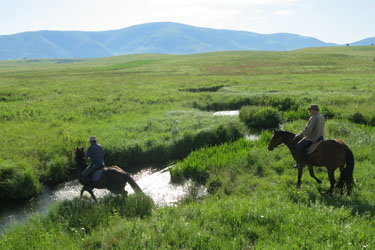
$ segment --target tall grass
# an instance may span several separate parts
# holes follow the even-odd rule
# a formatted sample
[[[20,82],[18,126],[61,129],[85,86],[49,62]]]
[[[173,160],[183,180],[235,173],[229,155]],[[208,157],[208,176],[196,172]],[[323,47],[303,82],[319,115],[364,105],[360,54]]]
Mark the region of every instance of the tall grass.
[[[37,248],[50,248],[58,244],[63,249],[263,249],[371,249],[375,247],[374,233],[375,227],[375,201],[372,191],[374,186],[372,176],[375,172],[371,165],[375,160],[370,148],[375,145],[374,128],[338,120],[327,120],[327,137],[343,139],[352,149],[356,159],[354,174],[357,186],[351,197],[337,194],[323,195],[319,193],[329,188],[329,181],[325,169],[315,168],[316,175],[324,181],[320,186],[305,171],[301,188],[296,189],[297,173],[292,167],[293,161],[289,151],[286,147],[280,147],[271,152],[266,149],[272,134],[268,131],[263,132],[258,141],[247,141],[243,139],[233,142],[196,150],[170,170],[172,174],[181,173],[187,178],[199,179],[196,174],[205,173],[206,178],[205,184],[211,193],[202,200],[185,202],[177,206],[151,210],[152,202],[132,195],[129,202],[118,197],[109,197],[96,204],[88,199],[65,202],[58,205],[44,217],[35,217],[26,225],[16,227],[4,234],[0,241],[0,248],[22,249]],[[294,131],[304,127],[304,120],[286,124],[286,129]]]
[[[45,249],[58,248],[62,249],[73,248],[77,248],[77,242],[81,241],[87,236],[96,231],[110,226],[114,223],[124,219],[129,220],[133,218],[145,218],[151,215],[154,205],[151,198],[141,194],[136,195],[131,195],[127,198],[118,196],[108,196],[96,203],[90,199],[75,199],[71,201],[66,201],[56,204],[45,216],[35,215],[32,217],[27,225],[17,225],[12,228],[10,232],[2,237],[0,243],[0,249]],[[19,235],[23,235],[22,240],[18,240]]]

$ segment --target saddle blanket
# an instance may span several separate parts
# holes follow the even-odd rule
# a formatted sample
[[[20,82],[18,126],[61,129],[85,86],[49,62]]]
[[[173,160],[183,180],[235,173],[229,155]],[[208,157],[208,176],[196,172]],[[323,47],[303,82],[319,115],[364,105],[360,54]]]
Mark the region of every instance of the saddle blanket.
[[[323,140],[316,142],[310,145],[308,149],[306,154],[308,155],[309,154],[313,153],[319,145],[323,142],[325,141]]]

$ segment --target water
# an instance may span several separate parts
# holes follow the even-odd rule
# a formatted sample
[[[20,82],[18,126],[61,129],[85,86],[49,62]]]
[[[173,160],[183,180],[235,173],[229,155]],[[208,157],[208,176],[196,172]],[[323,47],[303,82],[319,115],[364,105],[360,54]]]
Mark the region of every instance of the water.
[[[214,112],[213,115],[216,116],[237,116],[239,115],[239,111],[237,110],[233,110],[231,111],[222,111]]]
[[[213,115],[216,116],[237,116],[239,115],[239,111],[237,110],[232,110],[230,111],[222,111],[214,112]],[[255,141],[259,139],[259,135],[253,134],[248,134],[250,135],[245,135],[245,138],[250,141]]]
[[[35,213],[46,213],[52,204],[57,201],[70,200],[79,197],[82,186],[77,179],[57,186],[54,190],[47,187],[43,187],[41,195],[25,204],[10,205],[5,208],[3,206],[0,211],[0,234],[7,228],[8,228],[16,223],[26,222],[29,216]],[[155,204],[160,207],[173,205],[188,194],[189,186],[193,183],[187,182],[183,185],[174,185],[170,183],[171,177],[168,168],[158,171],[152,171],[152,169],[145,169],[132,176],[145,194],[149,195],[153,199]],[[94,189],[94,194],[99,200],[110,193],[107,189]],[[130,194],[134,193],[134,192],[128,183],[124,189]],[[84,192],[84,195],[90,197],[89,193]],[[205,190],[200,190],[201,195]]]
[[[255,141],[259,139],[259,135],[253,134],[249,134],[245,135],[245,138],[250,141]]]
[[[188,194],[189,186],[193,183],[187,182],[183,185],[174,185],[170,183],[171,177],[168,168],[160,171],[154,172],[153,173],[152,169],[148,169],[141,171],[132,177],[137,180],[137,183],[141,188],[143,192],[151,197],[157,206],[169,206],[175,204],[179,200]],[[134,193],[130,185],[126,185],[125,189],[129,194]]]

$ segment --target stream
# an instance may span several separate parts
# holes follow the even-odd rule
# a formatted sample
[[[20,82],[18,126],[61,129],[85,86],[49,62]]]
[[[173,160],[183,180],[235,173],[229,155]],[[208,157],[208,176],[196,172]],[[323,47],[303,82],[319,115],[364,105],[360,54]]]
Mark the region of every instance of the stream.
[[[6,229],[17,223],[21,223],[27,221],[28,218],[35,213],[46,214],[53,203],[58,201],[69,200],[79,197],[82,186],[77,179],[59,185],[52,190],[46,186],[43,186],[41,194],[36,198],[25,203],[14,205],[9,205],[0,209],[0,235]],[[183,185],[174,185],[170,183],[171,176],[168,168],[157,171],[153,171],[150,167],[149,169],[145,169],[132,176],[143,191],[144,193],[152,198],[156,206],[169,206],[173,205],[188,194],[189,188],[192,182],[187,182]],[[99,200],[110,193],[107,189],[94,189],[94,194]],[[125,188],[129,195],[135,193],[128,183]],[[202,187],[198,192],[199,192],[198,196],[203,195],[205,192]],[[84,192],[84,196],[91,196],[86,192]]]

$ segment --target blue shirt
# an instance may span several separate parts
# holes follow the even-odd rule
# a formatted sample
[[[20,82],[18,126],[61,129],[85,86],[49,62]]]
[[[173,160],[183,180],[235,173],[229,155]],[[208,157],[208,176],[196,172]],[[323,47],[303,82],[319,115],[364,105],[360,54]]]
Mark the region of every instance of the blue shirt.
[[[91,144],[87,151],[87,156],[90,157],[91,161],[94,165],[104,165],[104,157],[103,159],[104,154],[104,150],[102,146],[100,144],[94,143],[95,144]]]

